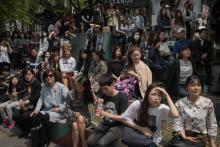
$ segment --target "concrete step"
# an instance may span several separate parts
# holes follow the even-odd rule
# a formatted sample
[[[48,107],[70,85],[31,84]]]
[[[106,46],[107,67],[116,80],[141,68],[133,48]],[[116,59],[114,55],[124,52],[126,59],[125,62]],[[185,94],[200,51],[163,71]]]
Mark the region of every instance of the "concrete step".
[[[21,134],[21,130],[20,129],[15,127],[14,129],[9,129],[3,125],[1,125],[0,128],[0,146],[9,147],[30,147],[30,140],[23,138],[19,138],[17,137]],[[49,147],[59,147],[59,146],[53,143],[51,143]]]

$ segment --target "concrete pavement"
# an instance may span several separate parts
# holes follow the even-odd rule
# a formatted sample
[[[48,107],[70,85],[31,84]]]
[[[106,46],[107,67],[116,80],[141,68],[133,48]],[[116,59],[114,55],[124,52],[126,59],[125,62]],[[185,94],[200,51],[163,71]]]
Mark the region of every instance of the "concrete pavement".
[[[16,128],[12,129],[11,130],[7,128],[3,125],[1,125],[0,128],[0,146],[3,147],[31,147],[30,144],[30,140],[22,138],[18,138],[18,136],[21,132],[20,130]],[[53,143],[48,147],[61,147]]]

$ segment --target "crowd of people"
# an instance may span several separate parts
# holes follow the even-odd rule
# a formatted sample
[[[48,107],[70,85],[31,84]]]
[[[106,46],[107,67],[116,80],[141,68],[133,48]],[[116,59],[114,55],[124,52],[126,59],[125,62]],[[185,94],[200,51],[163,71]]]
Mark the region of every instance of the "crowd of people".
[[[83,147],[93,147],[97,146],[104,147],[120,139],[129,147],[158,146],[162,139],[161,126],[162,121],[173,122],[174,138],[170,141],[169,146],[186,146],[203,147],[207,146],[216,147],[215,141],[217,134],[217,124],[212,101],[208,98],[202,96],[202,88],[205,84],[210,85],[212,81],[213,42],[209,38],[209,26],[206,16],[197,17],[194,12],[192,2],[185,0],[183,10],[168,7],[161,1],[161,7],[154,30],[147,29],[148,23],[143,9],[136,8],[132,14],[128,8],[110,3],[106,7],[100,2],[95,3],[94,8],[89,8],[89,2],[85,2],[85,7],[80,14],[74,13],[67,17],[61,17],[56,15],[53,21],[45,27],[46,29],[41,32],[24,32],[19,30],[2,32],[0,48],[0,57],[2,85],[6,87],[4,93],[5,98],[1,100],[0,109],[2,121],[7,127],[11,129],[17,126],[23,131],[23,135],[30,137],[33,147],[38,147],[50,144],[51,140],[51,129],[53,125],[65,119],[67,125],[72,129],[72,139],[73,147],[77,147],[80,141]],[[91,125],[91,115],[87,106],[91,103],[97,106],[96,115],[102,119],[101,123],[87,139],[84,130]],[[112,55],[111,59],[102,58],[105,53],[103,49],[103,33],[106,29],[112,34],[114,50],[108,48]],[[85,47],[81,49],[77,59],[72,53],[74,49],[72,42],[79,32],[86,33]],[[201,78],[200,73],[201,68],[205,69],[206,76]],[[174,46],[170,46],[167,40],[175,40]],[[13,76],[12,69],[18,72]],[[134,102],[129,105],[130,100]],[[17,110],[15,115],[14,110]]]

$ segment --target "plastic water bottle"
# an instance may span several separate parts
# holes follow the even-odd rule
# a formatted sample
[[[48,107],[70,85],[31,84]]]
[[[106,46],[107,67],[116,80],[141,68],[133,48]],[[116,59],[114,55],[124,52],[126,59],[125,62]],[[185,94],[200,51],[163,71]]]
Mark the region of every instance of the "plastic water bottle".
[[[100,99],[98,102],[97,106],[96,111],[99,109],[100,110],[101,109],[102,111],[103,107],[103,101],[104,103],[103,99]],[[96,116],[101,117],[99,114],[96,114]]]

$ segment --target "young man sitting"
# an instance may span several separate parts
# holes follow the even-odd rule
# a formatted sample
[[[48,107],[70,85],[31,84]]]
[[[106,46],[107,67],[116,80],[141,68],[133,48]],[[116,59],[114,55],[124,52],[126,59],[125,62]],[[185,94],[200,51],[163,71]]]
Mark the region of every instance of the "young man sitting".
[[[104,94],[103,99],[104,101],[102,109],[112,114],[116,115],[120,115],[127,109],[128,105],[128,100],[126,95],[116,90],[114,86],[114,81],[112,76],[110,75],[103,75],[100,80],[99,82],[101,91]],[[100,125],[99,126],[89,137],[87,141],[88,146],[91,147],[99,146],[100,147],[105,147],[110,144],[116,141],[122,137],[122,125],[120,122],[116,122],[108,118],[104,118]]]

